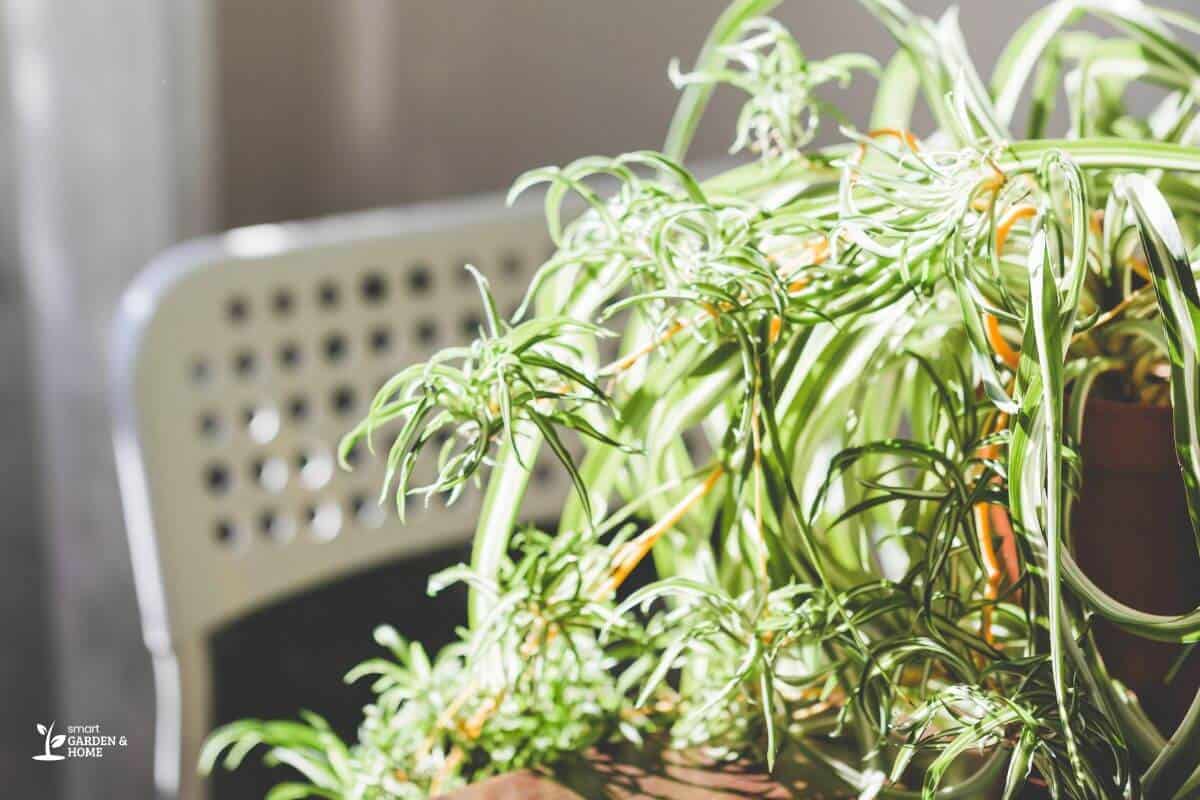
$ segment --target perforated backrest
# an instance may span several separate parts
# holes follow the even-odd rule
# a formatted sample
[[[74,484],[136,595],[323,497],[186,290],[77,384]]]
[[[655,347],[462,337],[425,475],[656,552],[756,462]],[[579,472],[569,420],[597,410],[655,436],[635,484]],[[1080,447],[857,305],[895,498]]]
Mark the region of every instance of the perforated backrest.
[[[174,248],[153,264],[127,293],[120,308],[114,357],[118,463],[147,641],[152,650],[166,651],[182,639],[199,636],[259,606],[363,566],[469,538],[479,508],[479,492],[470,489],[454,506],[410,504],[407,526],[398,525],[393,503],[377,505],[389,432],[376,437],[377,455],[355,451],[355,470],[345,473],[334,464],[337,441],[357,420],[377,388],[400,367],[424,358],[436,348],[473,338],[480,322],[479,292],[462,264],[473,263],[489,278],[500,309],[514,308],[549,244],[536,206],[507,211],[496,197],[446,206],[367,213],[311,222],[244,229]],[[560,469],[537,468],[523,511],[527,518],[554,516],[567,489]]]

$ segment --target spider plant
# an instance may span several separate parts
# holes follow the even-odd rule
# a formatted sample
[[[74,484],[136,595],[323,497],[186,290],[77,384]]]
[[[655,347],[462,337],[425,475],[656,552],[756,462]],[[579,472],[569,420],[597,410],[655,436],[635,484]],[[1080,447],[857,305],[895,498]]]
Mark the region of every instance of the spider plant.
[[[878,798],[1016,796],[1033,780],[1058,797],[1186,798],[1200,793],[1200,697],[1177,731],[1158,731],[1107,668],[1089,630],[1097,616],[1144,638],[1184,644],[1200,640],[1200,610],[1174,617],[1146,613],[1110,598],[1075,563],[1070,509],[1078,491],[1084,405],[1095,387],[1128,400],[1172,405],[1177,451],[1193,524],[1200,534],[1200,303],[1191,266],[1200,234],[1200,60],[1185,42],[1200,33],[1200,19],[1127,0],[1061,0],[1034,14],[1014,35],[988,80],[971,61],[953,10],[934,21],[913,14],[897,0],[861,0],[894,37],[899,49],[884,66],[861,54],[811,60],[771,13],[774,0],[738,0],[719,18],[693,69],[669,71],[683,93],[663,151],[587,159],[522,175],[512,194],[542,185],[555,254],[541,267],[516,315],[503,319],[477,273],[486,323],[475,342],[404,370],[382,389],[343,446],[389,439],[387,493],[455,496],[472,481],[485,485],[472,562],[432,578],[431,591],[461,580],[471,587],[470,618],[458,642],[433,658],[386,627],[377,636],[393,657],[358,666],[347,679],[372,678],[375,694],[354,745],[343,744],[321,721],[235,723],[212,734],[201,766],[235,765],[258,744],[303,777],[274,789],[271,799],[420,797],[525,765],[542,765],[615,738],[667,737],[675,746],[757,758],[770,769],[781,752],[817,767],[834,793]],[[746,95],[733,149],[750,154],[743,165],[700,182],[682,164],[711,92],[723,84]],[[531,468],[541,447],[550,449],[574,484],[554,533],[517,525]],[[849,81],[879,81],[870,122],[856,127],[826,98]],[[993,520],[1003,514],[1015,533],[1015,563],[1002,564]],[[820,124],[840,121],[840,144],[813,146]],[[626,579],[645,563],[655,579],[632,592]],[[423,459],[437,465],[429,486],[411,484]],[[934,123],[924,131],[912,120],[922,104]]]

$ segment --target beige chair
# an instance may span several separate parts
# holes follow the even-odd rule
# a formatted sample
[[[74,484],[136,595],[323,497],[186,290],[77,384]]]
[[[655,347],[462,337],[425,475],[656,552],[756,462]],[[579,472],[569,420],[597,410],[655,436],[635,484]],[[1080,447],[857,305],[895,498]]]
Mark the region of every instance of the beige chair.
[[[480,319],[477,289],[462,264],[470,261],[489,276],[501,310],[513,308],[549,246],[537,204],[506,210],[497,197],[432,207],[371,212],[310,222],[245,228],[176,247],[154,262],[127,292],[118,311],[113,351],[115,448],[145,639],[153,658],[157,700],[155,773],[159,796],[192,800],[207,796],[196,770],[197,753],[210,727],[211,684],[207,646],[214,631],[256,609],[360,568],[469,539],[479,506],[478,492],[471,490],[453,507],[413,505],[407,527],[397,525],[393,506],[375,504],[382,478],[381,459],[361,452],[354,472],[338,470],[334,448],[385,378],[441,346],[473,337]],[[528,518],[553,518],[567,489],[560,469],[538,469],[522,512]]]

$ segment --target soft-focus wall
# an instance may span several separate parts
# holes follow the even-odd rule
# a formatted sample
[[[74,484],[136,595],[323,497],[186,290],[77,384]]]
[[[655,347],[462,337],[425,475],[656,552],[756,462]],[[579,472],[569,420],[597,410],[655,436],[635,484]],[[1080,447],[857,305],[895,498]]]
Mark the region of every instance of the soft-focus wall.
[[[220,0],[218,11],[222,220],[230,226],[505,188],[520,170],[582,156],[660,146],[678,95],[666,77],[672,56],[688,66],[727,0],[564,0],[473,0],[467,3],[431,3],[412,0]],[[774,15],[790,26],[811,59],[855,49],[884,61],[895,49],[887,32],[854,0],[789,0]],[[960,21],[975,61],[986,73],[1015,28],[1045,3],[1041,0],[959,0]],[[719,92],[692,150],[694,159],[725,156],[739,104],[736,91]],[[864,77],[836,98],[852,120],[865,121],[876,84]],[[906,0],[915,12],[936,16],[952,4],[946,0]],[[1159,5],[1194,10],[1196,0],[1165,0]]]
[[[466,3],[432,3],[407,0],[224,0],[219,4],[221,131],[224,222],[237,225],[505,187],[520,170],[585,155],[660,146],[678,93],[667,80],[667,64],[674,56],[689,64],[725,0],[584,1],[476,0]],[[810,58],[855,49],[886,58],[893,50],[887,33],[856,3],[849,0],[795,0],[783,3],[776,16],[789,24]],[[1036,0],[1014,0],[1004,3],[970,0],[962,5],[962,22],[979,63],[991,64],[1009,32],[1042,4]],[[728,149],[737,104],[736,91],[720,93],[692,152],[699,158],[719,157]],[[854,118],[864,119],[875,82],[865,78],[851,88],[843,108]],[[949,5],[941,0],[913,0],[913,9],[934,14]]]
[[[0,508],[5,516],[0,528],[0,631],[5,647],[0,652],[0,687],[5,687],[0,702],[0,719],[7,720],[0,732],[0,786],[20,786],[31,796],[54,797],[59,784],[55,772],[29,773],[29,743],[34,730],[30,725],[53,708],[47,604],[52,593],[47,585],[37,506],[37,458],[30,421],[33,415],[33,387],[30,379],[28,325],[18,243],[16,159],[13,144],[12,106],[7,95],[0,94],[0,343],[0,479]],[[8,60],[0,57],[0,87],[7,84]],[[0,38],[0,54],[6,55],[6,42]]]
[[[202,207],[215,196],[207,181],[210,146],[204,143],[208,96],[197,81],[214,40],[201,20],[209,0],[107,0],[100,4],[72,0],[2,0],[2,13],[7,97],[4,164],[3,259],[11,258],[27,345],[27,359],[7,359],[0,380],[5,407],[0,432],[4,546],[0,559],[0,660],[4,668],[0,797],[149,798],[154,716],[150,665],[142,641],[113,466],[106,373],[106,344],[116,300],[128,282],[159,250],[215,226]],[[110,751],[105,758],[37,762],[37,724],[99,724],[106,734],[128,736],[128,747]],[[3,349],[22,343],[5,337]],[[43,657],[48,645],[55,663]]]

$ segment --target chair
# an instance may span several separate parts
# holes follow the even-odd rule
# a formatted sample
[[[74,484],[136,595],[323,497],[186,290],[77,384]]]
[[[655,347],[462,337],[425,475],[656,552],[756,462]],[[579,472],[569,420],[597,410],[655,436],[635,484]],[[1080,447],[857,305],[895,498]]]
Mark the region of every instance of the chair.
[[[381,458],[355,451],[356,470],[344,472],[335,465],[336,444],[386,377],[444,345],[473,338],[480,321],[477,289],[462,263],[475,263],[489,278],[501,310],[513,308],[549,244],[536,204],[507,210],[496,197],[408,210],[375,211],[303,223],[251,227],[180,245],[157,259],[128,289],[118,309],[112,353],[115,450],[145,640],[152,655],[156,688],[155,779],[160,797],[203,798],[207,792],[196,771],[197,753],[209,729],[212,688],[207,641],[219,627],[287,596],[372,565],[469,539],[479,507],[478,492],[467,492],[454,507],[414,505],[405,529],[395,524],[392,506],[375,504],[382,479]],[[523,511],[531,518],[553,518],[567,489],[560,469],[537,468]],[[391,440],[376,443],[383,454]]]

